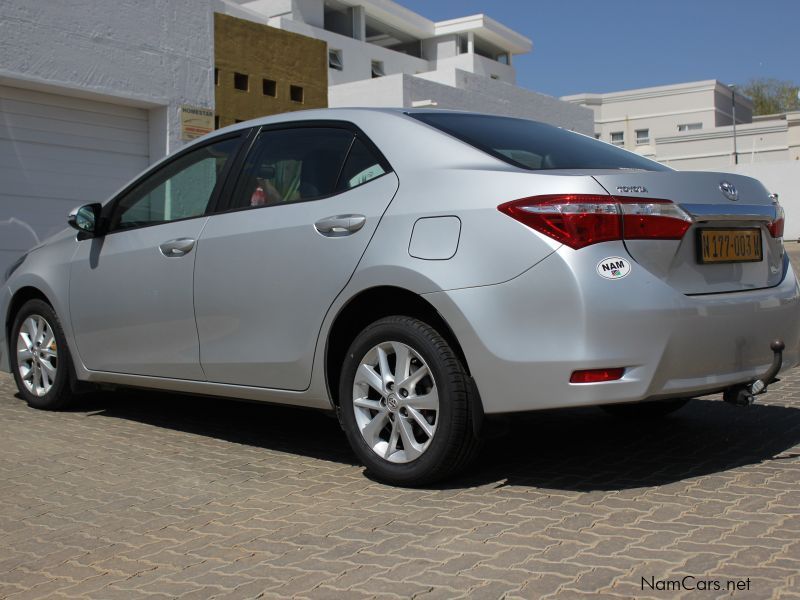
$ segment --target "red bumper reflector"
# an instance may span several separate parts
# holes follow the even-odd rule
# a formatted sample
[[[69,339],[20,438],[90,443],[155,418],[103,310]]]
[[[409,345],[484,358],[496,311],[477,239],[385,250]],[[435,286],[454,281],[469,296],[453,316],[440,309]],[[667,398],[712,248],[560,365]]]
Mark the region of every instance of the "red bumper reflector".
[[[570,383],[593,383],[618,380],[622,378],[625,368],[608,368],[606,369],[601,369],[579,370],[573,372],[570,378]]]

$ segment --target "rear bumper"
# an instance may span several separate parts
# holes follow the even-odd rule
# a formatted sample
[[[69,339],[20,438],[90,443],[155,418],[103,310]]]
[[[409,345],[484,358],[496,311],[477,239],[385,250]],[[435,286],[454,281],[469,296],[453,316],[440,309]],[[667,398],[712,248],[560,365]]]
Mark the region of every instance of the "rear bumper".
[[[612,256],[628,257],[622,243],[610,242],[575,251],[563,248],[520,276],[503,284],[433,293],[425,296],[450,324],[459,339],[488,414],[573,406],[594,405],[709,393],[751,380],[766,371],[771,361],[770,341],[781,337],[786,345],[783,370],[796,366],[800,358],[800,289],[790,267],[780,285],[769,289],[701,296],[684,296],[634,262],[629,276],[618,280],[605,280],[596,273],[597,262]],[[622,380],[595,384],[569,384],[570,375],[574,370],[624,366],[626,370]]]

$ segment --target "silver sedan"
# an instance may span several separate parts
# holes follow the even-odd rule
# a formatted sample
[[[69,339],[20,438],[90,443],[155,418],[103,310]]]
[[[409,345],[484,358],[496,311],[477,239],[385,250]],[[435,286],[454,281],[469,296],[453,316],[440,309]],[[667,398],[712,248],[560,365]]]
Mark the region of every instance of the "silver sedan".
[[[719,392],[730,402],[747,405],[773,381],[777,371],[797,365],[800,342],[800,294],[783,246],[783,210],[757,180],[730,174],[676,171],[603,142],[533,121],[449,111],[342,109],[294,113],[247,122],[217,131],[158,163],[104,203],[80,206],[68,217],[71,226],[14,262],[0,291],[0,367],[13,373],[22,396],[33,407],[56,410],[93,385],[144,387],[334,410],[356,455],[376,477],[395,484],[420,486],[465,468],[489,425],[498,415],[558,407],[600,405],[620,415],[655,418],[676,410],[694,396]]]

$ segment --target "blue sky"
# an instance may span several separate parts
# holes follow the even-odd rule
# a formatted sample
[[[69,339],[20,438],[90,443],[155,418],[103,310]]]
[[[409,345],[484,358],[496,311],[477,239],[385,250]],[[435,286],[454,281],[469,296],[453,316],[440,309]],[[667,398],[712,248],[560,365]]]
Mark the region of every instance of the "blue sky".
[[[603,92],[707,79],[718,79],[725,83],[742,83],[756,77],[772,77],[800,83],[800,0],[397,0],[403,5],[433,20],[441,20],[479,13],[484,13],[532,39],[534,46],[533,53],[515,58],[519,86],[555,96],[584,92]]]

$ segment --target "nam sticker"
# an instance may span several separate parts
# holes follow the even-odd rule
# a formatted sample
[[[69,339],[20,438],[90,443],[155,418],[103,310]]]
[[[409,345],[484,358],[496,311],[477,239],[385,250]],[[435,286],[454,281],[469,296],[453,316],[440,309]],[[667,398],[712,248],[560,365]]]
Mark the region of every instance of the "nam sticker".
[[[631,265],[629,261],[620,257],[610,257],[602,260],[598,263],[596,269],[598,274],[605,279],[614,280],[621,279],[627,276],[631,271]]]

